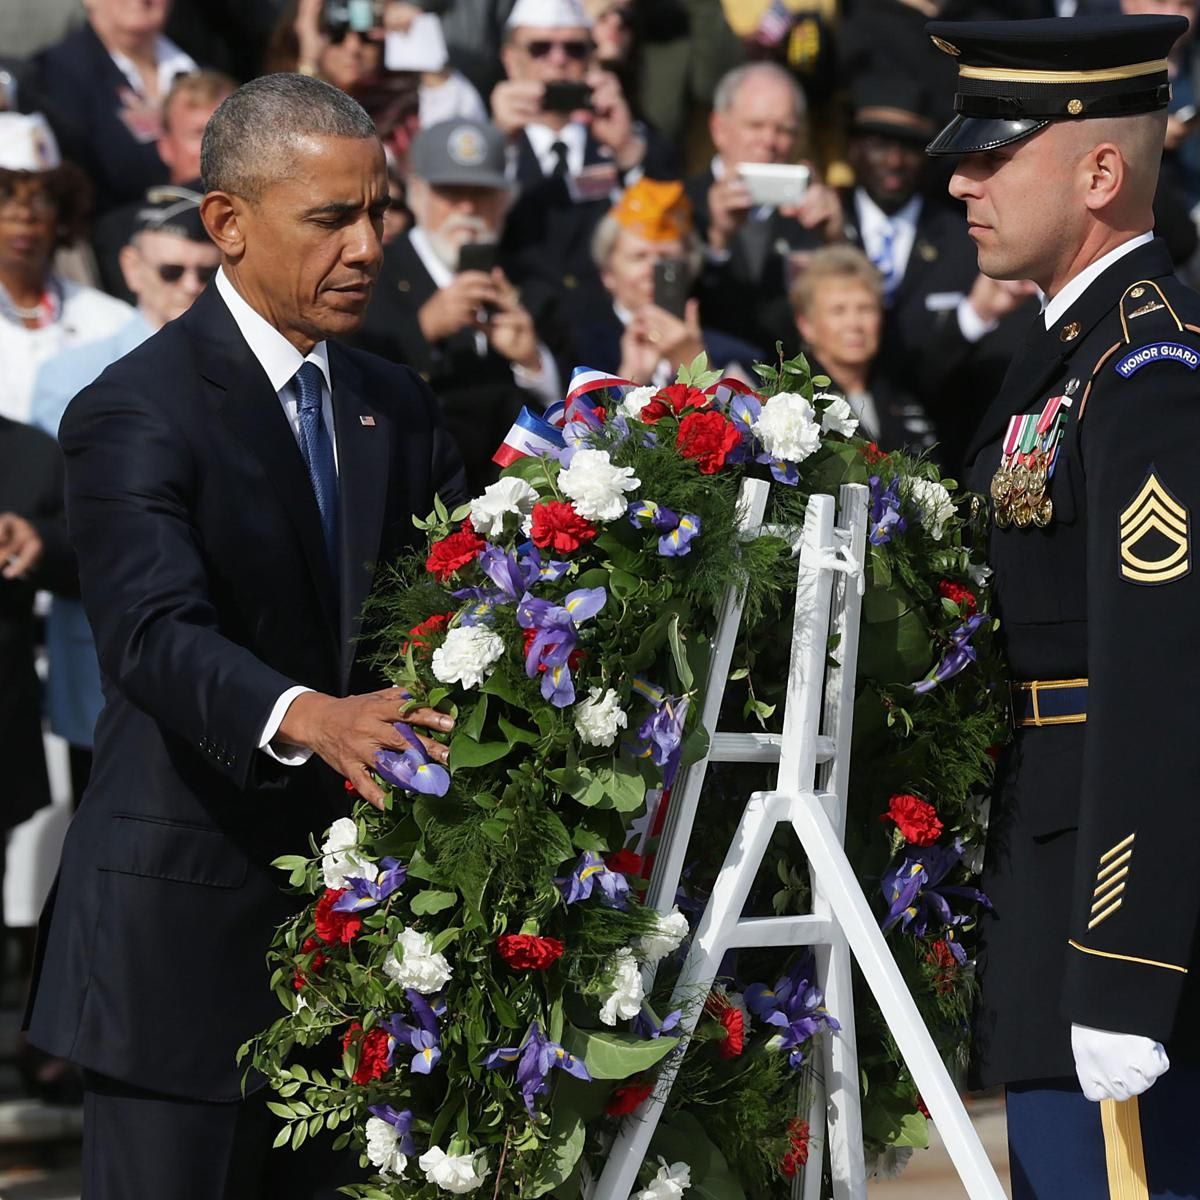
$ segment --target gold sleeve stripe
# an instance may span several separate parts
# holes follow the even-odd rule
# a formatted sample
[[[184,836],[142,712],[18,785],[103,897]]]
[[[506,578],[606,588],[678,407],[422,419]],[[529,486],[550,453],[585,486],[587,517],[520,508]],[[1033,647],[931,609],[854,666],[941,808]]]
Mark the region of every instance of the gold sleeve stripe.
[[[1114,888],[1108,891],[1094,902],[1091,907],[1093,914],[1098,909],[1104,906],[1114,899],[1124,891],[1125,887],[1125,883],[1121,882]]]
[[[1097,882],[1103,881],[1123,864],[1127,862],[1132,856],[1132,849],[1129,849],[1100,870],[1097,874]]]
[[[1094,889],[1093,896],[1096,896],[1103,891],[1108,889],[1120,879],[1127,875],[1129,871],[1129,866],[1124,866],[1120,870],[1100,884]]]
[[[1134,841],[1136,837],[1136,833],[1131,833],[1110,849],[1100,856],[1100,864],[1102,865]]]
[[[1094,916],[1089,922],[1087,927],[1089,931],[1096,927],[1114,913],[1121,907],[1122,901],[1118,900],[1102,912]]]
[[[1188,974],[1188,968],[1178,965],[1150,959],[1103,951],[1083,946],[1073,939],[1069,939],[1068,944],[1073,948],[1085,954],[1109,959],[1175,971],[1184,974]]]
[[[1138,1098],[1132,1097],[1123,1101],[1108,1099],[1101,1101],[1099,1105],[1105,1150],[1109,1200],[1150,1200],[1142,1136]]]

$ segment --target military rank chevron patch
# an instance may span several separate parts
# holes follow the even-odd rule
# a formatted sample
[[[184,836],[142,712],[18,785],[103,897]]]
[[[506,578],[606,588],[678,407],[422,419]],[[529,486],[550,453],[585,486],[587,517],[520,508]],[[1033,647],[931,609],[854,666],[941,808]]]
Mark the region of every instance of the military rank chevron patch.
[[[1120,576],[1128,582],[1146,586],[1164,585],[1190,573],[1190,522],[1188,509],[1171,494],[1151,469],[1138,493],[1119,516]]]

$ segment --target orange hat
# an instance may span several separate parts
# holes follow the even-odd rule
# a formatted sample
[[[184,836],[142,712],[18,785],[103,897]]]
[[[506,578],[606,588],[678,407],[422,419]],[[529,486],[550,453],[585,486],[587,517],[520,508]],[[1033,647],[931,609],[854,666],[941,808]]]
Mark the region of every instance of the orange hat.
[[[663,242],[683,239],[693,231],[692,209],[681,181],[661,181],[643,177],[627,188],[610,213],[621,227],[650,242]]]

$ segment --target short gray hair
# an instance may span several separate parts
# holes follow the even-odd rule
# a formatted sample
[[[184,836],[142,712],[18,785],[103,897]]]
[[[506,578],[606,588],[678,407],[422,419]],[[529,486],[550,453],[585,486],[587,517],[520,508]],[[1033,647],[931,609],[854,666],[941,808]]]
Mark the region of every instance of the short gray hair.
[[[786,86],[792,93],[794,100],[794,115],[799,123],[806,117],[807,107],[804,93],[792,74],[776,63],[760,61],[742,65],[726,73],[717,84],[713,96],[713,110],[719,113],[728,112],[733,106],[737,93],[746,82],[759,78],[772,80]]]
[[[277,73],[254,79],[229,95],[214,112],[205,130],[201,154],[201,171],[205,191],[224,191],[255,202],[266,184],[286,176],[290,149],[298,139],[308,136],[377,138],[375,125],[360,104],[340,89],[313,77],[288,73]]]

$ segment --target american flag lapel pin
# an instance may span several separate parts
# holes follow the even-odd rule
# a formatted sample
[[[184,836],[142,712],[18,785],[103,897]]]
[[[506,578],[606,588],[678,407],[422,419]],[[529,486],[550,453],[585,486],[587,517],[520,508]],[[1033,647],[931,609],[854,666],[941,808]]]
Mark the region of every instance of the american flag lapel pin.
[[[360,415],[359,418],[360,425],[364,427],[374,428],[377,425],[374,417],[370,415]]]

